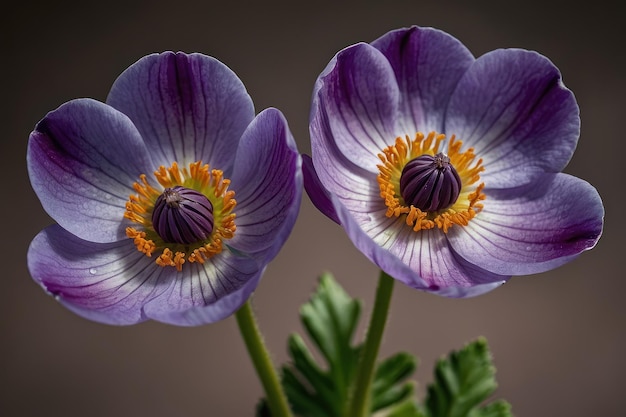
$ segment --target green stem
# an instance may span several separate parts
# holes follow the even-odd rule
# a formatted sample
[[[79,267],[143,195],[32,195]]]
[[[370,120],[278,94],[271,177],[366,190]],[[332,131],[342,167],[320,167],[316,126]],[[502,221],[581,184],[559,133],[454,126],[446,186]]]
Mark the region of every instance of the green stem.
[[[237,322],[243,339],[265,392],[272,417],[292,417],[292,415],[284,392],[276,371],[264,342],[249,300],[236,313]]]
[[[383,271],[381,271],[378,283],[374,305],[367,333],[357,371],[354,389],[348,416],[353,417],[365,417],[370,415],[371,390],[376,362],[382,337],[386,323],[395,280]]]

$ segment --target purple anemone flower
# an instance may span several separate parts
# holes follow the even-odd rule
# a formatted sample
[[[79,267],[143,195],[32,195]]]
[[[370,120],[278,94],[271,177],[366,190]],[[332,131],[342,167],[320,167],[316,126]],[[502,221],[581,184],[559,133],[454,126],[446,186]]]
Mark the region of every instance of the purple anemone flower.
[[[319,210],[342,226],[355,246],[384,271],[409,286],[450,297],[464,297],[484,293],[503,283],[512,276],[543,272],[562,265],[596,244],[602,232],[604,209],[597,191],[587,182],[561,172],[573,155],[580,132],[579,110],[572,92],[563,85],[558,69],[541,54],[519,49],[494,50],[476,59],[456,38],[436,29],[413,27],[390,32],[370,44],[361,43],[345,48],[334,57],[317,80],[314,91],[310,127],[313,158],[304,158],[304,179],[306,191]]]
[[[290,233],[298,213],[302,190],[301,160],[286,121],[278,109],[268,108],[255,117],[253,104],[241,81],[230,69],[216,59],[202,54],[167,53],[145,56],[122,73],[114,83],[105,104],[91,99],[71,100],[45,116],[30,135],[27,158],[30,181],[46,212],[58,223],[39,232],[29,247],[28,264],[32,277],[67,308],[88,319],[111,324],[128,325],[151,319],[176,325],[196,325],[218,321],[230,315],[244,303],[256,287],[267,264],[274,258]]]

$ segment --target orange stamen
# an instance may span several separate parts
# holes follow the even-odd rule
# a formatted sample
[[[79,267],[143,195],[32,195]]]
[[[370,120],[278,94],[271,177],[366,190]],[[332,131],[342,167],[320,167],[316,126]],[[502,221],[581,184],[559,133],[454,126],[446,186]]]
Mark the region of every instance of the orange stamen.
[[[146,233],[142,231],[138,231],[135,229],[127,226],[126,231],[126,235],[130,238],[134,240],[134,243],[139,251],[145,254],[149,257],[151,256],[156,247],[155,243],[151,240],[146,240]]]
[[[403,168],[409,161],[422,155],[434,155],[440,152],[439,148],[445,139],[445,135],[431,132],[425,137],[423,133],[418,132],[412,141],[408,136],[404,138],[398,137],[394,144],[384,149],[378,156],[383,164],[378,164],[379,174],[377,178],[380,190],[380,195],[384,200],[387,207],[386,217],[399,217],[406,214],[405,223],[416,231],[431,229],[437,227],[445,233],[454,225],[466,226],[469,222],[483,207],[481,201],[487,198],[483,192],[484,182],[475,187],[480,178],[480,174],[484,169],[481,158],[474,162],[476,156],[472,147],[461,153],[462,142],[453,135],[449,138],[447,155],[462,181],[462,187],[457,201],[449,207],[435,212],[425,212],[412,205],[406,205],[399,194],[399,184]]]
[[[223,171],[216,169],[209,170],[208,164],[203,165],[200,160],[181,170],[175,161],[169,168],[161,166],[154,173],[156,179],[163,189],[179,185],[199,191],[207,197],[213,205],[214,229],[211,235],[207,240],[188,245],[164,242],[152,227],[152,212],[156,201],[162,192],[150,185],[145,174],[140,175],[140,181],[133,184],[133,188],[137,194],[130,196],[126,204],[125,218],[141,226],[142,231],[129,226],[126,230],[126,235],[133,240],[138,250],[150,257],[154,251],[160,250],[161,254],[156,258],[156,264],[163,267],[173,266],[180,272],[185,261],[202,263],[223,250],[223,240],[230,239],[234,236],[236,230],[235,219],[236,215],[232,212],[236,205],[235,192],[228,189],[231,180],[223,178]]]

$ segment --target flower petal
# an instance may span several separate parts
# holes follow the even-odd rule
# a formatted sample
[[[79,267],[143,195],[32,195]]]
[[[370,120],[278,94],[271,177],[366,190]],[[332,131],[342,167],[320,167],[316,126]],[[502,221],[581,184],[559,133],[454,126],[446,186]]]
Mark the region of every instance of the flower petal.
[[[336,143],[326,137],[316,136],[312,129],[311,133],[312,141],[312,160],[319,182],[328,192],[337,196],[345,203],[351,202],[358,205],[369,205],[371,201],[379,201],[380,190],[375,179],[378,172],[377,165],[381,163],[379,158],[370,161],[372,167],[362,167],[351,162],[339,149]],[[326,114],[320,113],[324,125],[327,125]]]
[[[302,188],[301,159],[286,121],[281,111],[271,108],[260,113],[250,125],[243,135],[237,153],[231,187],[236,192],[235,197],[237,204],[235,209],[237,230],[233,239],[227,243],[236,249],[259,259],[262,264],[269,262],[283,245],[293,228],[300,207]]]
[[[468,297],[478,295],[491,290],[505,282],[508,277],[489,272],[460,258],[449,246],[444,234],[439,230],[423,230],[415,233],[400,219],[387,219],[383,210],[360,216],[347,210],[339,201],[336,196],[332,196],[334,206],[342,225],[355,246],[367,257],[389,275],[411,287],[449,297]]]
[[[311,201],[318,210],[335,222],[339,224],[340,222],[335,211],[332,201],[328,192],[321,183],[314,167],[312,159],[307,155],[302,155],[303,161],[303,167],[302,165],[304,187]]]
[[[350,162],[375,172],[378,161],[377,154],[398,136],[397,121],[399,98],[399,92],[393,71],[385,57],[376,49],[367,44],[362,43],[346,48],[338,53],[318,79],[313,99],[310,130],[313,146],[324,146],[333,142]]]
[[[77,314],[91,320],[109,324],[128,325],[147,320],[142,311],[144,303],[161,293],[171,285],[175,274],[174,268],[162,268],[157,266],[152,258],[148,258],[137,250],[130,239],[108,244],[95,243],[82,240],[56,225],[52,225],[38,234],[31,243],[28,253],[28,265],[32,278],[65,306]]]
[[[415,27],[400,29],[389,32],[373,42],[372,45],[378,49],[386,56],[394,70],[401,96],[400,108],[404,116],[404,133],[412,137],[417,132],[443,131],[443,119],[450,97],[460,78],[474,61],[474,57],[462,43],[447,33],[433,28],[421,28]]]
[[[325,153],[337,148],[330,146],[319,149],[313,157],[313,167],[316,171],[318,180],[326,189],[328,193],[334,195],[339,202],[349,210],[355,213],[362,213],[366,217],[383,203],[380,193],[380,188],[376,179],[376,175],[358,167],[347,161],[336,152],[334,157]],[[338,222],[338,217],[332,219]],[[311,199],[315,197],[310,194]]]
[[[30,136],[27,154],[27,163],[31,183],[47,213],[64,228],[83,239],[96,242],[112,242],[125,237],[122,224],[126,200],[133,191],[132,186],[141,173],[151,170],[151,162],[141,137],[128,117],[109,106],[91,99],[78,99],[64,104],[40,121]]]
[[[144,307],[144,311],[147,317],[158,321],[181,326],[195,326],[214,322],[224,319],[233,313],[247,300],[258,284],[264,269],[259,267],[257,262],[251,258],[242,257],[226,250],[210,259],[203,264],[193,263],[185,263],[181,274],[177,274],[175,282],[166,292],[148,302]]]
[[[572,92],[563,85],[559,71],[548,59],[534,52],[519,50],[496,50],[479,57],[461,79],[452,97],[446,114],[445,133],[449,136],[453,134],[463,141],[466,148],[474,147],[478,157],[483,158],[484,171],[481,175],[488,188],[510,188],[530,183],[546,172],[560,172],[572,156],[578,139],[580,123],[578,107]]]
[[[465,227],[453,227],[448,234],[452,247],[466,260],[495,273],[510,275],[524,275],[542,272],[561,266],[595,245],[602,232],[604,210],[599,196],[595,188],[581,179],[565,174],[547,174],[533,185],[522,189],[489,193],[484,203],[484,209]]]
[[[240,79],[225,65],[216,59],[205,55],[168,52],[146,56],[123,72],[114,83],[107,99],[107,103],[128,115],[138,128],[145,140],[157,165],[168,166],[176,160],[181,166],[200,160],[222,171],[229,176],[238,142],[243,132],[254,116],[253,104]]]

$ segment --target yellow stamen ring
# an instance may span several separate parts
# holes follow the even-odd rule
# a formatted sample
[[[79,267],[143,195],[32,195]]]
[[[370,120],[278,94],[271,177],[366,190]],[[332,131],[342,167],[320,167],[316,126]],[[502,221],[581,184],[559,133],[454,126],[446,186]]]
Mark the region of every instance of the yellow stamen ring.
[[[126,205],[126,210],[124,217],[137,224],[139,228],[131,227],[126,227],[126,234],[134,243],[138,250],[150,258],[154,252],[161,251],[160,255],[156,259],[156,264],[163,267],[172,265],[180,272],[185,261],[203,263],[208,259],[222,251],[224,240],[232,238],[236,230],[234,209],[236,205],[235,192],[227,189],[231,180],[223,178],[223,172],[217,169],[209,170],[209,165],[198,161],[181,170],[175,161],[169,169],[161,165],[154,173],[155,178],[163,189],[158,189],[150,185],[145,174],[140,175],[140,181],[134,183],[133,187],[137,194],[130,195]],[[178,185],[195,190],[206,196],[213,206],[213,213],[215,226],[209,238],[190,245],[166,242],[156,233],[152,225],[152,214],[156,201],[165,188],[171,188]]]
[[[456,170],[462,182],[461,190],[455,203],[445,209],[434,212],[425,212],[412,205],[407,205],[399,194],[400,186],[400,179],[404,166],[410,161],[422,155],[436,155],[446,136],[432,131],[425,137],[423,133],[418,132],[412,141],[408,135],[404,138],[398,137],[393,145],[386,148],[378,155],[383,164],[378,165],[379,173],[377,179],[380,189],[380,195],[384,200],[387,207],[386,216],[390,217],[406,215],[405,221],[415,232],[425,229],[440,228],[445,233],[454,225],[466,226],[469,222],[483,207],[481,201],[487,198],[483,192],[484,184],[475,185],[480,179],[480,174],[484,169],[481,158],[474,162],[475,156],[473,147],[461,153],[462,142],[453,135],[449,138],[447,154],[451,164]]]

